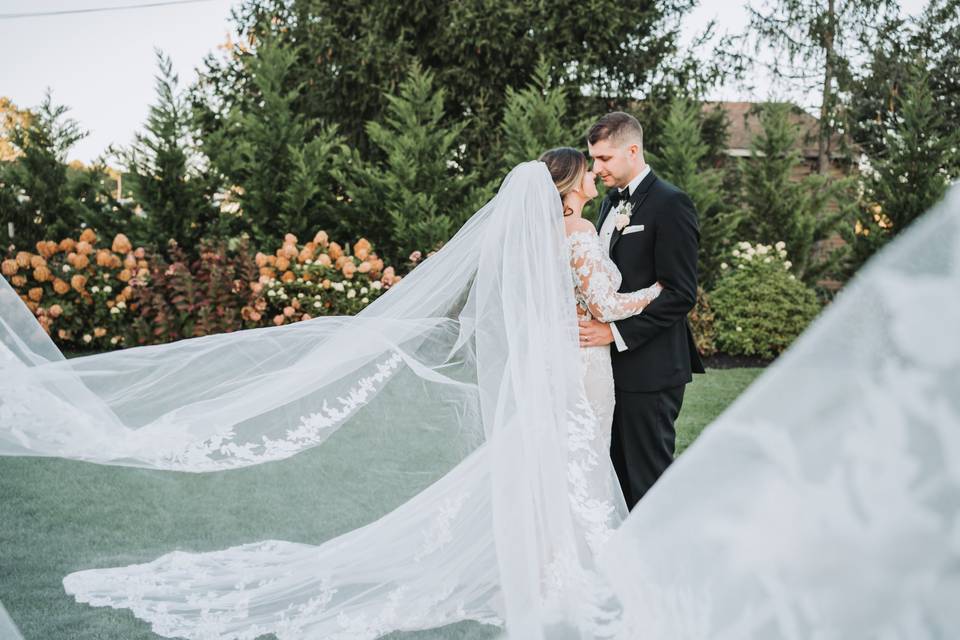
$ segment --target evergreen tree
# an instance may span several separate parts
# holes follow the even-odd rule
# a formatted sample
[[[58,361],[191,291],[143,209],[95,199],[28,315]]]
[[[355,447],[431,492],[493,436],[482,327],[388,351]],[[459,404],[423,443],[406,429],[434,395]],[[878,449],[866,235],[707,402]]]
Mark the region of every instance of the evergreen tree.
[[[924,12],[913,18],[905,19],[898,17],[885,21],[875,37],[863,44],[870,54],[851,86],[851,118],[855,124],[851,131],[858,146],[870,158],[886,153],[888,131],[898,126],[896,119],[907,86],[916,81],[917,65],[922,66],[934,109],[940,113],[937,121],[940,135],[949,135],[960,117],[960,50],[960,0],[931,0]]]
[[[582,136],[567,126],[567,103],[564,89],[555,85],[550,76],[548,65],[542,60],[528,85],[522,90],[507,89],[503,120],[501,125],[503,170],[508,170],[518,163],[536,159],[546,150],[561,146],[582,146]]]
[[[854,254],[851,266],[856,269],[871,255],[941,199],[960,168],[960,132],[945,121],[942,110],[937,106],[930,80],[921,63],[910,66],[902,95],[896,105],[896,111],[887,117],[888,127],[880,151],[872,158],[864,173],[866,210],[847,235],[853,247]]]
[[[245,58],[256,98],[254,102],[232,108],[222,128],[205,138],[205,148],[214,165],[230,183],[242,188],[241,198],[243,226],[249,230],[260,246],[277,245],[287,233],[307,237],[322,229],[333,231],[337,229],[342,207],[338,186],[332,177],[332,170],[339,161],[341,141],[334,126],[325,126],[297,111],[297,102],[304,88],[302,81],[291,85],[291,75],[300,49],[283,45],[277,41],[265,41],[258,48],[258,55]]]
[[[835,249],[815,263],[811,261],[816,244],[831,237],[839,228],[841,220],[848,212],[844,207],[831,212],[828,205],[841,202],[836,196],[847,186],[846,181],[832,181],[822,175],[812,175],[796,179],[801,162],[797,148],[798,130],[789,120],[791,105],[784,103],[765,103],[760,109],[760,118],[763,130],[752,142],[752,156],[745,164],[742,171],[746,231],[751,239],[766,244],[785,242],[797,277],[814,285],[820,276],[834,267],[843,256],[843,250]]]
[[[703,139],[702,129],[705,118],[699,102],[677,97],[671,104],[659,138],[659,153],[646,152],[648,162],[655,168],[657,173],[683,190],[690,196],[698,212],[700,225],[699,274],[705,288],[710,288],[721,274],[720,266],[737,240],[736,233],[742,214],[724,200],[723,172],[711,165],[710,148]]]
[[[344,222],[351,236],[363,235],[373,242],[379,253],[393,262],[400,262],[416,249],[424,252],[434,249],[448,240],[490,194],[478,184],[478,175],[466,173],[462,166],[463,150],[460,138],[467,122],[448,124],[444,115],[445,90],[435,88],[434,75],[414,64],[405,80],[399,87],[398,94],[387,96],[389,105],[382,122],[367,123],[367,134],[385,159],[381,162],[364,162],[355,150],[350,165],[337,173],[344,185],[351,201]]]
[[[843,130],[843,111],[840,98],[848,90],[851,83],[851,59],[856,55],[858,45],[867,39],[878,23],[878,17],[890,15],[896,11],[896,3],[891,0],[764,0],[761,10],[749,5],[750,23],[749,30],[758,51],[770,43],[778,50],[772,66],[777,77],[800,83],[804,91],[814,85],[820,92],[818,143],[818,170],[821,175],[827,175],[833,135]]]
[[[219,212],[209,199],[213,190],[212,179],[201,169],[204,160],[198,153],[192,139],[189,107],[178,89],[178,76],[173,72],[171,59],[157,49],[156,55],[159,72],[155,79],[156,102],[150,107],[144,133],[137,134],[132,147],[117,154],[126,166],[134,200],[142,206],[144,215],[135,219],[134,229],[127,231],[140,243],[147,243],[163,249],[171,239],[190,254],[197,249],[201,238],[211,235],[219,235]]]
[[[613,0],[519,0],[511,3],[494,0],[393,1],[389,0],[247,0],[234,12],[237,39],[227,57],[208,57],[198,99],[208,131],[224,128],[223,113],[237,103],[256,104],[259,99],[248,58],[260,56],[262,42],[276,38],[302,47],[287,80],[286,88],[302,82],[307,86],[296,102],[296,112],[338,125],[351,147],[357,148],[364,158],[373,161],[380,148],[367,137],[365,122],[379,121],[390,105],[385,96],[394,92],[415,60],[434,74],[438,85],[445,87],[445,112],[453,119],[469,118],[474,124],[460,134],[467,149],[462,163],[467,170],[480,169],[487,180],[499,173],[501,165],[497,136],[490,135],[501,123],[508,87],[525,87],[541,58],[546,60],[553,82],[577,88],[566,95],[572,113],[601,112],[630,105],[634,94],[658,88],[679,47],[678,20],[696,4],[691,0],[617,2]],[[690,65],[688,72],[698,73],[710,64]]]
[[[31,247],[38,240],[52,238],[58,239],[71,234],[90,222],[88,209],[75,193],[66,162],[66,156],[70,148],[87,134],[74,119],[65,116],[69,110],[66,106],[54,104],[49,91],[40,106],[32,111],[29,118],[13,123],[7,134],[8,142],[16,153],[15,160],[0,164],[0,189],[5,193],[0,198],[0,221],[5,228],[13,222],[14,234],[12,240],[18,247]]]

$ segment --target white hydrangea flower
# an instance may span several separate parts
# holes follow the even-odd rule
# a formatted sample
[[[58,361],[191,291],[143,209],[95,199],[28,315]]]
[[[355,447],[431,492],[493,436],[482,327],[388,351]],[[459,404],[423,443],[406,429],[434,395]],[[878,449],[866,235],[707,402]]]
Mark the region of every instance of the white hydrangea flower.
[[[95,285],[90,288],[91,293],[98,293],[100,290],[99,286]]]
[[[364,297],[365,298],[362,298],[360,302],[363,304],[368,304],[369,301],[368,298]]]
[[[300,299],[304,298],[304,293],[301,292],[297,294],[297,298]]]
[[[89,334],[85,334],[81,337],[85,343],[88,343],[92,341],[92,336]]]
[[[742,327],[740,326],[736,326],[736,331],[738,332],[742,332]]]
[[[760,255],[764,255],[768,253],[770,248],[766,245],[758,245],[756,249],[756,253]]]
[[[109,285],[107,285],[103,287],[103,291],[107,293],[109,293],[112,291],[112,287]]]
[[[354,289],[350,289],[347,293],[347,298],[350,299],[356,297],[356,292]]]
[[[64,264],[62,268],[62,271],[66,273],[70,272],[71,268],[69,265],[65,264]]]
[[[315,301],[313,305],[314,308],[320,308],[322,307],[322,303],[319,301]]]
[[[774,246],[778,251],[782,251],[784,250],[786,245],[784,241],[778,241]]]
[[[362,294],[367,294],[368,292],[368,288],[366,287],[361,287],[360,292]]]
[[[763,260],[764,263],[768,263],[772,262],[772,257],[768,256]]]
[[[783,263],[785,269],[790,269],[792,266],[792,262],[790,261],[786,261]]]
[[[276,295],[276,291],[272,289],[270,289],[267,291],[267,295],[270,297],[272,297]]]
[[[114,345],[119,341],[119,337],[115,336],[110,339],[110,343]]]
[[[722,262],[720,266],[721,269],[724,270],[728,269],[728,264],[724,262]]]
[[[339,292],[343,292],[345,289],[344,284],[341,282],[336,282],[331,285],[333,289]]]
[[[738,245],[738,246],[741,250],[745,250],[751,247],[750,243],[745,241],[741,241]]]
[[[733,249],[732,255],[735,257],[739,257],[741,256],[741,252],[739,250],[735,249],[734,251]]]
[[[116,306],[115,306],[110,309],[110,313],[113,315],[119,314],[120,312],[120,308]]]
[[[126,308],[126,304],[125,301],[119,301],[116,306],[121,309],[125,309]]]

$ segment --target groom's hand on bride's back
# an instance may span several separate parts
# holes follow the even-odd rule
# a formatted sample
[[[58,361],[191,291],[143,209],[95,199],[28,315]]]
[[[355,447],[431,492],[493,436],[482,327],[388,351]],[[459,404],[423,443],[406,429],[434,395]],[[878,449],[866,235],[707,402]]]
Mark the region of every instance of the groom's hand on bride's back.
[[[613,334],[609,324],[593,319],[587,320],[578,320],[580,346],[605,346],[614,342]]]

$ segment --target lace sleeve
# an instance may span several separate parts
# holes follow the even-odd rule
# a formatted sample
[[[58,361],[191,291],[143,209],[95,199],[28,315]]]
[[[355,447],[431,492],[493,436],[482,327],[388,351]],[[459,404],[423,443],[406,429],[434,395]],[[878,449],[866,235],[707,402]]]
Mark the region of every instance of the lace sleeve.
[[[658,283],[637,291],[626,293],[618,293],[621,277],[616,266],[603,252],[596,231],[575,231],[568,236],[571,253],[571,266],[576,277],[577,287],[592,316],[604,322],[610,322],[637,315],[642,312],[643,308],[659,295],[663,287]]]

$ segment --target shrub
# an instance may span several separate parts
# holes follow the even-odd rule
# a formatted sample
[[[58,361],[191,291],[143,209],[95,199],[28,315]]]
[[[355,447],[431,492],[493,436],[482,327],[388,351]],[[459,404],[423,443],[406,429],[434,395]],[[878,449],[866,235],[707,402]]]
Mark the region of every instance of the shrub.
[[[59,242],[42,240],[36,243],[37,254],[20,250],[3,261],[2,272],[37,318],[43,328],[62,348],[107,350],[122,345],[131,314],[136,311],[136,304],[131,301],[133,291],[130,283],[138,273],[145,272],[147,265],[143,248],[134,249],[124,234],[116,235],[109,249],[97,247],[98,237],[91,229],[85,229],[78,239],[66,238]]]
[[[256,289],[260,296],[254,304],[243,309],[244,317],[259,321],[264,317],[276,326],[321,315],[353,315],[361,310],[401,278],[374,253],[371,244],[363,238],[354,243],[352,255],[349,246],[341,247],[337,242],[330,242],[326,232],[320,230],[311,241],[299,246],[297,237],[288,233],[281,248],[273,255],[257,254],[256,261],[260,274]]]
[[[198,248],[199,256],[191,261],[184,250],[174,240],[168,244],[169,263],[160,255],[150,256],[149,266],[133,283],[134,299],[139,310],[130,328],[132,341],[138,344],[155,344],[191,337],[228,332],[260,325],[256,322],[242,317],[241,309],[256,299],[256,292],[251,285],[257,279],[257,268],[248,248],[246,239],[241,239],[231,251],[223,240],[216,243],[202,241]]]
[[[360,238],[351,250],[329,240],[325,231],[318,232],[313,240],[301,246],[291,233],[274,255],[251,254],[247,238],[201,242],[198,257],[191,259],[174,241],[168,245],[168,258],[149,254],[141,247],[134,249],[124,234],[117,234],[110,249],[96,247],[97,235],[88,228],[78,240],[38,241],[36,254],[14,250],[1,262],[3,274],[61,349],[105,351],[125,344],[140,345],[161,343],[192,337],[305,320],[321,315],[351,315],[357,313],[402,278],[377,255],[368,241]]]
[[[815,292],[789,272],[791,266],[783,242],[778,242],[775,246],[741,242],[732,254],[731,266],[724,263],[721,267],[724,272],[711,296],[716,325],[716,347],[727,355],[742,355],[772,358],[782,353],[816,316],[820,308]]]

